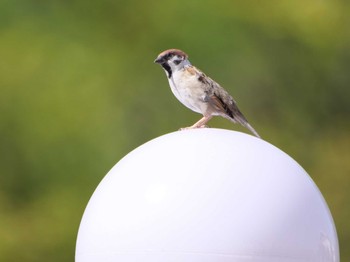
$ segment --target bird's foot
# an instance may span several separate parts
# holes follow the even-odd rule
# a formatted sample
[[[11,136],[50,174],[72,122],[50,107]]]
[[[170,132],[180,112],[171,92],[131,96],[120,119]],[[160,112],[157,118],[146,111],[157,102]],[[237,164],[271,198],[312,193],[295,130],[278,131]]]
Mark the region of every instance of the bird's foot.
[[[210,127],[206,125],[203,125],[199,126],[193,126],[181,128],[179,129],[180,131],[193,129],[202,128],[208,128]]]

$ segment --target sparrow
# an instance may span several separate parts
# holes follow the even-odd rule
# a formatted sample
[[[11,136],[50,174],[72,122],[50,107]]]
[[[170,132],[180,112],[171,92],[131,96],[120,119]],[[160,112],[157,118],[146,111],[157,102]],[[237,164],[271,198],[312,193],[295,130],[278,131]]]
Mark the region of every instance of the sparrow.
[[[236,102],[228,92],[216,82],[202,72],[191,64],[186,53],[178,49],[169,49],[160,53],[154,62],[160,64],[166,73],[169,83],[172,92],[179,101],[188,108],[203,115],[203,118],[191,126],[183,129],[205,128],[207,123],[213,116],[221,116],[235,123],[239,123],[251,131],[255,136],[261,138],[255,130],[248,122],[239,109]]]

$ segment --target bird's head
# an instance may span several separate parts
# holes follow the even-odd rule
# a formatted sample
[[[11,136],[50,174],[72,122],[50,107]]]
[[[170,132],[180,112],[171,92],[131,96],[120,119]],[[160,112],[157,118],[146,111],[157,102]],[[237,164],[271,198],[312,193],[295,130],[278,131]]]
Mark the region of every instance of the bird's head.
[[[172,75],[174,71],[181,69],[186,65],[189,65],[190,63],[188,60],[188,55],[182,51],[178,49],[170,49],[164,51],[158,55],[158,56],[154,62],[160,64],[166,72],[169,79]]]

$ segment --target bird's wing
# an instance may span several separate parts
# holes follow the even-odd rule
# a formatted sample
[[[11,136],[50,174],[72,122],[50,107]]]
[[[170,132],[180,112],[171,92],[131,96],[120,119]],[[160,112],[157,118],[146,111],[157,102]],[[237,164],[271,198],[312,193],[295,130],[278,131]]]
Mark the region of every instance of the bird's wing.
[[[207,96],[205,99],[212,104],[218,112],[226,116],[235,122],[237,121],[236,117],[241,115],[246,122],[244,117],[237,107],[236,103],[233,98],[229,95],[227,91],[216,82],[212,79],[204,74],[203,72],[196,68],[192,67],[193,72],[197,75],[198,80],[203,84],[202,86]]]
[[[238,107],[236,103],[233,99],[229,99],[231,100],[225,102],[221,96],[214,93],[210,98],[211,103],[219,110],[224,113],[224,117],[229,119],[230,120],[235,123],[239,123],[250,130],[255,136],[260,138],[259,134],[256,131],[248,122],[247,120],[241,112]]]
[[[216,82],[206,75],[201,71],[192,65],[191,72],[192,74],[196,74],[198,79],[202,84],[204,91],[206,94],[205,100],[211,104],[220,115],[230,120],[235,123],[239,123],[249,129],[255,136],[260,137],[253,127],[249,124],[247,120],[241,112],[238,107],[236,101],[231,97],[227,91]]]
[[[239,109],[236,102],[225,89],[197,68],[193,67],[194,72],[198,77],[198,81],[203,82],[203,87],[207,96],[205,99],[209,102],[210,100],[211,105],[215,108],[220,115],[231,120],[232,122],[237,123],[237,122],[249,129],[255,136],[260,137],[253,127],[250,125],[245,117]]]
[[[219,112],[226,115],[231,118],[234,119],[234,117],[231,111],[228,107],[226,103],[223,102],[222,98],[221,98],[214,93],[208,96],[207,99],[214,108]]]

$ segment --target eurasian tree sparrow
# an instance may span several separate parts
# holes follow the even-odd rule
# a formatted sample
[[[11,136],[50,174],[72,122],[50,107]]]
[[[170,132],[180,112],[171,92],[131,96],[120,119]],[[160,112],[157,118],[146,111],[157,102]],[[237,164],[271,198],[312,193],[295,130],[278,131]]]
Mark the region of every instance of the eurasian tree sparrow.
[[[177,49],[169,49],[160,53],[154,62],[160,64],[165,71],[172,91],[176,98],[187,107],[192,110],[203,115],[201,119],[192,126],[184,129],[186,129],[206,127],[206,123],[214,116],[221,116],[235,123],[239,123],[250,130],[255,136],[260,137],[253,127],[248,122],[238,108],[236,103],[226,90],[217,83],[191,64],[188,59],[188,55],[182,51]]]

